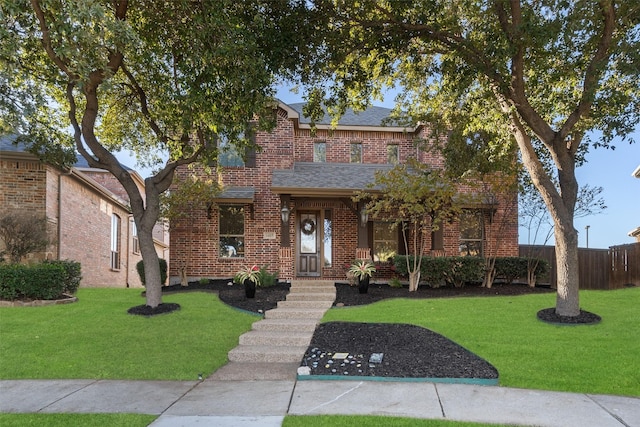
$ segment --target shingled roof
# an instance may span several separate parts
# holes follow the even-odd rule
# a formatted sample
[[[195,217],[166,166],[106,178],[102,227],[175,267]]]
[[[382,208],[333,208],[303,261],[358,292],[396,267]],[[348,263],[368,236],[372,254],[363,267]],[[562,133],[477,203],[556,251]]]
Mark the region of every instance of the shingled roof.
[[[368,108],[364,111],[360,112],[355,112],[348,108],[339,120],[338,125],[347,126],[385,126],[384,120],[389,118],[392,110],[388,108],[372,106]],[[287,105],[299,113],[300,117],[299,119],[300,123],[310,124],[311,122],[310,118],[303,115],[303,108],[306,103],[293,103]],[[319,125],[331,125],[332,117],[325,111],[324,117],[315,123]]]
[[[272,171],[272,191],[278,194],[286,194],[316,196],[351,196],[356,191],[365,189],[375,181],[375,171],[389,171],[394,165],[385,164],[324,163],[318,162],[295,162],[293,169],[277,170]]]

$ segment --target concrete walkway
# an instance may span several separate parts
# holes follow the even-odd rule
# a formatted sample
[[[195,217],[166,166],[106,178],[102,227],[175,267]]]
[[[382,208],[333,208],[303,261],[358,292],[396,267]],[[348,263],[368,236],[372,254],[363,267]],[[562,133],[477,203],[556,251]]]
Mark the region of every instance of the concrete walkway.
[[[0,413],[138,413],[158,415],[158,419],[150,425],[155,427],[196,426],[240,427],[245,426],[280,426],[285,415],[341,414],[398,416],[531,426],[566,427],[640,427],[640,399],[629,397],[551,392],[487,386],[406,382],[289,380],[234,381],[208,379],[203,381],[180,381],[8,380],[0,381]]]

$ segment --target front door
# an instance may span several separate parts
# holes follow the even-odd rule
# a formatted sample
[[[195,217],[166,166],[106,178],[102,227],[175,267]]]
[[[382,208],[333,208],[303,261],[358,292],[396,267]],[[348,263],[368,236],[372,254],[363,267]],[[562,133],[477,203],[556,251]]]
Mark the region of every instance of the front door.
[[[304,276],[317,277],[321,275],[321,247],[320,243],[322,239],[322,227],[318,227],[319,217],[319,212],[299,212],[297,219],[297,276]]]

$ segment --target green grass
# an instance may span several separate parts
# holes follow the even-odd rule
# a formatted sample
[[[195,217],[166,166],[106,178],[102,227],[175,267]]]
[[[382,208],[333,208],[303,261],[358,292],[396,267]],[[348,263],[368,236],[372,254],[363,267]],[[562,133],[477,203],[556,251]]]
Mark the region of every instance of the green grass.
[[[631,288],[612,291],[581,291],[580,296],[582,309],[601,315],[602,323],[595,325],[565,326],[548,325],[536,319],[537,310],[555,306],[555,294],[534,295],[511,297],[434,299],[428,300],[413,300],[403,299],[389,300],[366,306],[329,310],[322,321],[336,321],[406,323],[422,326],[444,335],[490,362],[498,369],[502,386],[588,393],[640,396],[640,371],[637,360],[640,349],[640,288]]]
[[[207,376],[227,362],[227,352],[238,344],[238,336],[250,329],[252,323],[260,318],[236,310],[222,303],[215,294],[199,292],[165,295],[162,301],[179,303],[182,309],[170,314],[148,317],[128,315],[127,310],[131,307],[146,303],[139,289],[79,289],[77,303],[42,307],[0,307],[0,379],[127,379],[150,380],[196,380],[199,372]]]
[[[22,414],[6,414],[0,413],[0,424],[4,427],[22,427],[26,426],[49,427],[65,427],[72,426],[95,427],[102,427],[106,426],[115,427],[142,427],[147,426],[157,418],[155,415],[129,414]]]
[[[284,427],[336,427],[334,426],[347,427],[351,426],[358,427],[362,426],[371,427],[377,426],[384,427],[487,427],[498,427],[504,425],[466,422],[460,422],[444,420],[433,420],[397,417],[361,416],[325,415],[327,416],[286,416],[282,425]]]

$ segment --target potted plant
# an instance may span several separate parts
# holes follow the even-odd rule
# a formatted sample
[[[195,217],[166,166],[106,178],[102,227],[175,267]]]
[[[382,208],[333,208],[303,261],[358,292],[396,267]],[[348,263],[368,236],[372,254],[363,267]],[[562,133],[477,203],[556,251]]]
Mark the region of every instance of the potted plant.
[[[359,289],[359,293],[363,294],[368,292],[369,281],[376,269],[374,265],[371,261],[367,260],[357,260],[350,266],[349,272],[354,276]]]
[[[237,272],[235,277],[238,282],[243,284],[245,289],[245,294],[247,298],[255,298],[256,286],[260,286],[260,278],[261,274],[260,269],[257,265],[250,266],[252,267],[247,266],[243,268]]]

